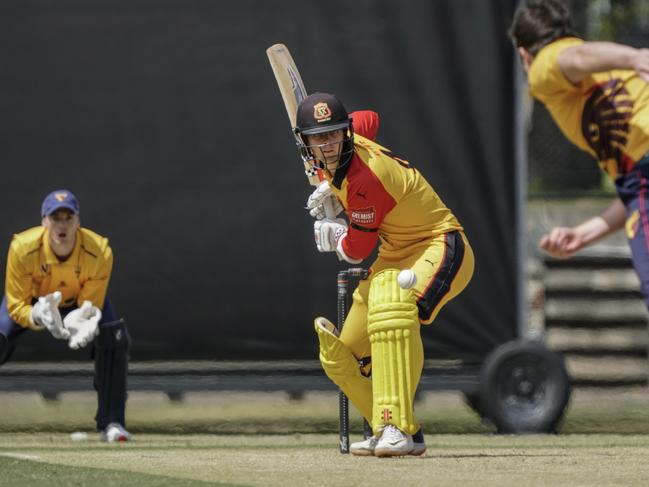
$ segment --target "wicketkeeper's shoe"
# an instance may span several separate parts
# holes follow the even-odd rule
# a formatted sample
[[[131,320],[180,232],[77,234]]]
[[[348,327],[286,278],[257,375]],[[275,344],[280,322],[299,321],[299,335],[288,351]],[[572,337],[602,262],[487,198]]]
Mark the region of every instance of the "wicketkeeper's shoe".
[[[131,434],[119,423],[110,423],[101,433],[100,440],[106,442],[123,442],[130,441],[132,438]]]
[[[377,436],[372,436],[362,441],[353,443],[350,446],[350,453],[357,456],[373,456],[378,440]]]
[[[426,446],[422,429],[421,428],[412,436],[413,442],[413,449],[409,453],[409,455],[418,456],[423,455],[426,450]]]
[[[393,425],[386,425],[381,434],[374,451],[374,455],[378,457],[399,456],[408,455],[413,449],[414,445],[412,436],[403,432]]]

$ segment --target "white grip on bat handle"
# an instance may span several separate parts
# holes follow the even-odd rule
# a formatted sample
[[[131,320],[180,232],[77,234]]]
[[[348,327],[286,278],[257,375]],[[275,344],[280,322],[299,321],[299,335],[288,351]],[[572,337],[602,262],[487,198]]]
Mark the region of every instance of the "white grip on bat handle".
[[[331,198],[325,198],[323,202],[323,205],[325,213],[326,218],[331,219],[335,219],[337,215],[335,209],[333,202]]]

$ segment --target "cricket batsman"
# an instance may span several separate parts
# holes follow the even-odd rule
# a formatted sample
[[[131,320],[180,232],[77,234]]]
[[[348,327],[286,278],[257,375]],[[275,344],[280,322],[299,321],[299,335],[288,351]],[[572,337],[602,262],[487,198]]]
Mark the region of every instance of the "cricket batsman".
[[[112,269],[113,255],[107,239],[90,230],[80,226],[78,199],[69,190],[57,190],[47,195],[42,204],[40,225],[14,235],[9,248],[7,263],[5,291],[0,308],[0,365],[8,361],[15,348],[17,339],[25,332],[46,330],[56,339],[65,340],[71,349],[80,349],[92,343],[95,366],[94,387],[97,393],[98,405],[95,419],[101,440],[110,442],[131,440],[131,435],[125,428],[125,414],[128,354],[130,339],[124,320],[117,318],[110,302],[106,296]]]
[[[334,325],[324,317],[315,318],[315,327],[320,343],[320,360],[327,375],[348,397],[372,426],[373,436],[367,440],[351,444],[350,452],[354,455],[383,457],[424,454],[426,446],[413,410],[413,400],[422,372],[424,357],[419,325],[432,323],[442,307],[464,289],[470,281],[474,268],[473,252],[459,222],[420,173],[406,161],[374,141],[379,127],[379,116],[373,111],[359,111],[349,114],[336,96],[326,93],[314,93],[303,100],[298,109],[295,133],[302,156],[323,172],[326,179],[308,198],[307,207],[314,218],[315,245],[320,252],[334,252],[340,260],[357,265],[369,256],[380,241],[377,259],[370,265],[368,278],[361,281],[353,294],[353,302],[340,336]],[[338,214],[344,212],[347,218],[325,218],[323,205],[326,199],[332,200]],[[405,290],[397,281],[399,271],[411,269],[416,278]]]

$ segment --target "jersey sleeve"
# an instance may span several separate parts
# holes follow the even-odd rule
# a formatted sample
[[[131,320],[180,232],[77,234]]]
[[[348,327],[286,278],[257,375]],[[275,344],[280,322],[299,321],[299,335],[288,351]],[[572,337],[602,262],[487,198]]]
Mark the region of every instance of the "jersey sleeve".
[[[560,94],[580,91],[580,84],[574,84],[569,80],[565,76],[558,65],[557,60],[562,51],[572,46],[583,44],[582,40],[575,38],[565,38],[554,42],[543,48],[538,54],[531,65],[528,78],[531,95],[542,101]]]
[[[21,257],[23,253],[20,248],[20,243],[15,237],[10,244],[7,261],[5,291],[8,312],[11,319],[21,326],[26,328],[31,326],[31,314],[32,306],[31,302],[33,297],[32,284],[32,277]]]
[[[103,308],[112,271],[113,261],[113,253],[106,241],[106,245],[102,247],[98,255],[92,255],[87,259],[92,262],[87,278],[83,284],[77,300],[77,305],[81,306],[85,300],[91,301],[94,305],[103,310]]]
[[[345,254],[355,259],[365,259],[371,254],[378,240],[378,230],[385,217],[395,206],[397,202],[387,191],[379,179],[368,166],[360,164],[357,170],[363,174],[353,174],[347,191],[348,215],[350,222],[348,233],[342,244]]]
[[[352,125],[355,133],[373,141],[375,140],[379,125],[379,117],[377,113],[369,110],[361,111],[352,112],[350,115],[352,119]]]

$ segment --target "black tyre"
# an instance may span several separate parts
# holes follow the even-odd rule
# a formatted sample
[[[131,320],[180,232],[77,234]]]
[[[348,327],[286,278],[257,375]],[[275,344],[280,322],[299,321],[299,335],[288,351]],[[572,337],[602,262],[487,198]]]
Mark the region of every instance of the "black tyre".
[[[485,414],[499,433],[508,434],[545,433],[555,432],[563,416],[571,395],[571,387],[562,356],[548,349],[543,343],[534,341],[516,341],[506,343],[495,349],[487,358],[481,371],[480,402]]]
[[[464,403],[483,419],[486,419],[487,414],[483,405],[480,391],[473,392],[463,392],[463,399]]]

